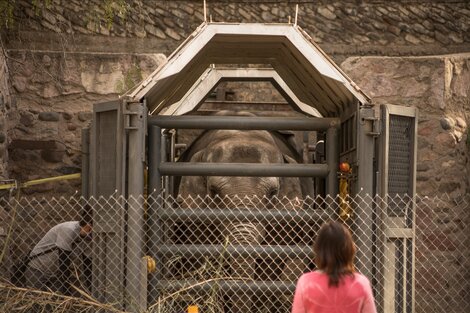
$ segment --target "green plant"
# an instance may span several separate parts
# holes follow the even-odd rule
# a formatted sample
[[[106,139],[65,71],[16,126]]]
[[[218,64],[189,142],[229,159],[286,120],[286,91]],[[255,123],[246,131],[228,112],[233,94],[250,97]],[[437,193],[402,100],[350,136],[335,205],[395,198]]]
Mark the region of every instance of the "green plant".
[[[0,29],[6,28],[10,28],[13,24],[14,20],[13,16],[13,12],[16,4],[16,0],[0,0],[0,20],[1,24],[0,25]]]
[[[125,0],[103,0],[104,17],[108,30],[112,27],[115,17],[125,19],[130,7],[129,3]],[[18,8],[23,4],[19,3],[15,0],[0,0],[0,29],[7,29],[11,28],[14,24],[15,20],[15,16],[14,11]],[[42,9],[47,9],[52,8],[53,5],[52,0],[31,0],[31,4],[36,15],[41,16]]]
[[[107,27],[109,30],[112,26],[114,17],[117,16],[123,19],[125,19],[126,16],[130,6],[126,1],[127,0],[104,0],[105,19]]]

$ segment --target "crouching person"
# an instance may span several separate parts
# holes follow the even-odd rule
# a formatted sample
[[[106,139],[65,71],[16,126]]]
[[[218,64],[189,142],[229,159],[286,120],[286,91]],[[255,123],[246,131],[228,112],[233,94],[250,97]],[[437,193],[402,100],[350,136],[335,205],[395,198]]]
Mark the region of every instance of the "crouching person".
[[[72,221],[59,224],[50,229],[40,241],[36,245],[31,252],[29,256],[29,262],[25,273],[26,285],[29,287],[42,290],[49,290],[67,295],[71,295],[71,284],[73,276],[71,267],[73,251],[78,243],[83,240],[91,238],[92,226],[91,218],[85,218],[80,221]]]

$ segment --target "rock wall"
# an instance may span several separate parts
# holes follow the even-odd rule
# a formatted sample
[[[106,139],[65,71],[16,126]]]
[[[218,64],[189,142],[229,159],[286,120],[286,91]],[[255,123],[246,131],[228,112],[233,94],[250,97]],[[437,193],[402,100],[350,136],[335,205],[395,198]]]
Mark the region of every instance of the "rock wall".
[[[298,13],[298,23],[329,54],[337,57],[355,55],[415,55],[451,53],[468,51],[470,46],[469,24],[470,14],[470,2],[463,0],[459,1],[433,0],[412,1],[404,0],[387,1],[373,0],[358,1],[352,0],[301,2]],[[73,50],[77,46],[87,50],[93,45],[93,49],[109,52],[157,52],[169,54],[202,23],[204,16],[202,1],[130,1],[126,14],[119,14],[114,18],[111,27],[106,19],[105,1],[96,0],[54,0],[48,8],[35,9],[29,1],[21,0],[19,8],[15,13],[18,22],[15,29],[8,38],[10,48],[39,50],[43,48],[61,50]],[[294,22],[295,14],[295,2],[287,1],[225,1],[207,1],[207,20],[217,22],[255,22],[278,23]]]
[[[421,195],[428,196],[445,193],[452,197],[464,195],[470,191],[468,175],[470,169],[468,157],[470,150],[470,143],[468,139],[468,123],[470,108],[470,53],[464,54],[433,57],[408,58],[392,57],[352,57],[343,62],[341,66],[360,87],[371,96],[376,104],[389,104],[415,106],[419,109],[417,190]]]
[[[81,129],[88,126],[92,117],[92,104],[117,99],[119,95],[144,78],[166,58],[160,54],[96,54],[17,51],[9,51],[10,58],[17,61],[10,63],[11,78],[17,105],[16,110],[9,114],[10,127],[9,132],[10,143],[8,148],[10,154],[9,171],[11,176],[21,181],[80,172],[81,164]],[[38,185],[24,190],[27,193],[44,193],[71,194],[80,189],[80,181],[69,181],[62,184],[52,183]]]
[[[468,291],[470,287],[470,257],[468,224],[470,224],[469,199],[470,186],[468,177],[470,172],[469,154],[470,150],[469,122],[470,102],[470,53],[465,54],[417,58],[387,57],[351,57],[340,65],[361,88],[373,97],[375,103],[380,104],[413,105],[419,108],[417,176],[417,193],[423,197],[416,207],[416,241],[417,245],[416,258],[416,296],[417,312],[431,312],[438,307],[449,312],[464,312],[468,305]]]

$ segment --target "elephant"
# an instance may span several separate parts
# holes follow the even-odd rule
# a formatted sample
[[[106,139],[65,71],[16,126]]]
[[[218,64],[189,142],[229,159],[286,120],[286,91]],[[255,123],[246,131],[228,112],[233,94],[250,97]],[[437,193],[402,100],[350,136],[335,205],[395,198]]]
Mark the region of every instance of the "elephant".
[[[308,178],[288,177],[266,177],[185,176],[175,180],[177,193],[176,197],[181,208],[212,208],[223,209],[242,208],[247,210],[261,208],[302,209],[300,200],[313,189],[312,180]],[[179,157],[180,162],[235,163],[284,163],[293,164],[302,162],[301,154],[295,146],[292,132],[256,130],[209,130],[202,133]],[[292,239],[281,238],[281,242],[277,242],[273,238],[288,227],[284,225],[271,227],[260,222],[248,222],[237,221],[215,225],[186,227],[187,234],[181,233],[177,243],[247,245],[292,244]],[[259,269],[266,266],[275,267],[282,263],[286,267],[293,266],[299,269],[299,260],[281,260],[272,260],[266,264],[252,258],[237,256],[229,262],[229,266],[224,267],[227,275],[256,280],[282,280],[280,272],[286,271],[281,268],[276,277],[267,278],[266,272]],[[255,305],[249,296],[238,294],[238,299],[232,300],[230,312],[239,312],[256,310]],[[253,116],[253,113],[221,111],[215,115]],[[284,273],[284,277],[298,276],[302,271],[297,270],[295,274]],[[269,233],[275,231],[275,236]]]

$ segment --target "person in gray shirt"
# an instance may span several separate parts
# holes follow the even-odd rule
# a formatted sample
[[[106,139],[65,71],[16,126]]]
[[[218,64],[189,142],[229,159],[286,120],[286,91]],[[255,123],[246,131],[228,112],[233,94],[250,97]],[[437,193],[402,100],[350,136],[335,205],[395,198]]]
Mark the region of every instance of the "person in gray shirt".
[[[25,273],[27,287],[43,290],[50,290],[56,292],[60,292],[67,295],[71,294],[70,286],[71,278],[71,265],[72,253],[76,243],[81,240],[91,238],[92,228],[92,224],[91,219],[66,222],[57,225],[50,229],[40,241],[36,245],[31,252],[29,256],[29,263]]]

